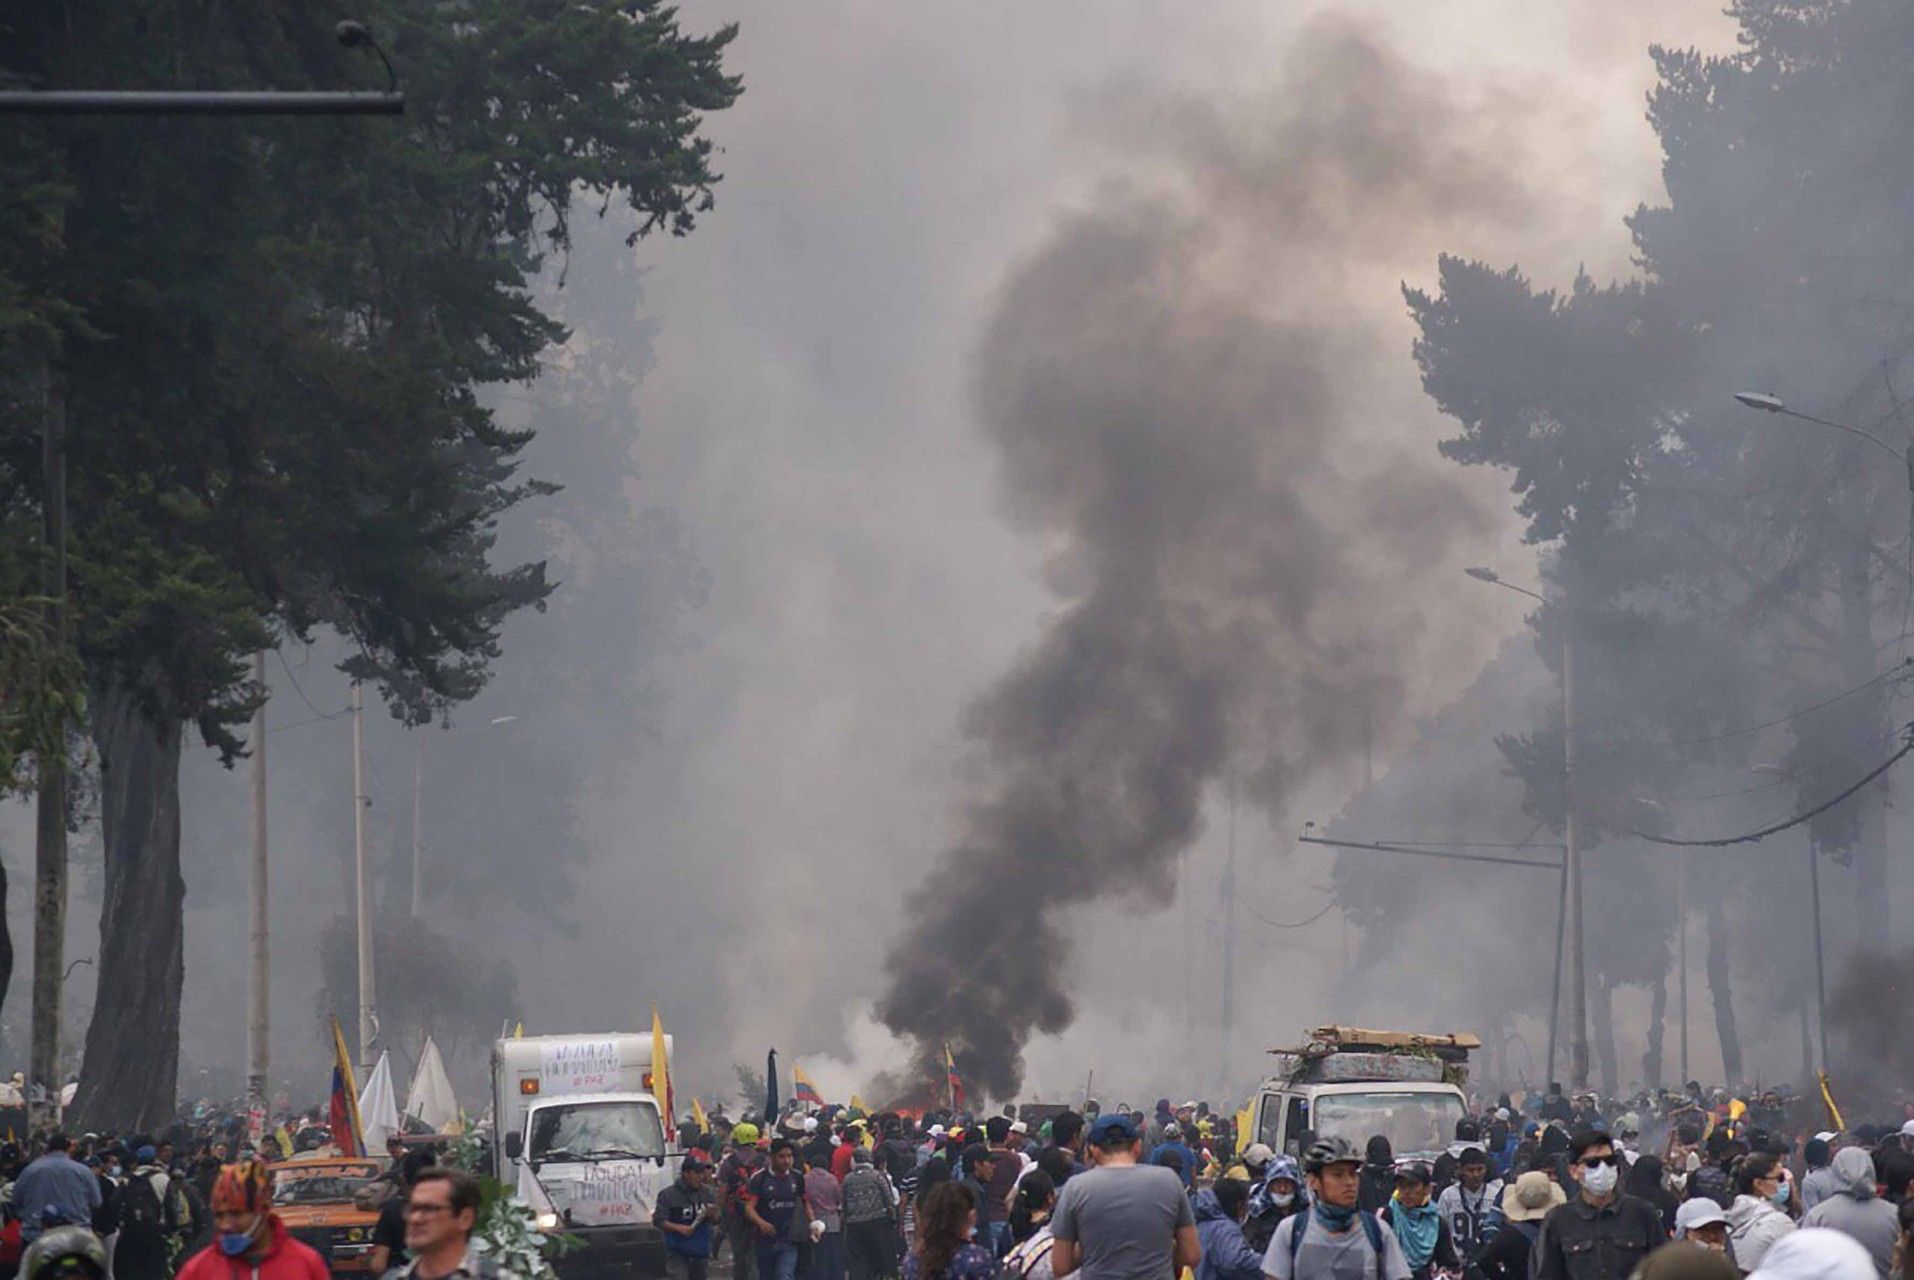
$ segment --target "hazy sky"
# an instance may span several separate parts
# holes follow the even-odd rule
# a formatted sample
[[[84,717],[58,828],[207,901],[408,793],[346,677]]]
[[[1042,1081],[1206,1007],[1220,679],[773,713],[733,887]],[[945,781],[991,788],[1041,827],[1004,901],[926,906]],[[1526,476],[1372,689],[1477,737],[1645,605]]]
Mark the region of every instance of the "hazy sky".
[[[964,706],[1037,638],[1053,600],[1041,580],[1046,547],[1006,525],[997,456],[976,427],[968,392],[979,332],[1008,277],[1066,218],[1140,191],[1224,205],[1212,224],[1243,287],[1322,314],[1367,360],[1361,398],[1374,413],[1352,450],[1392,450],[1432,468],[1439,424],[1416,388],[1399,282],[1430,280],[1440,250],[1516,262],[1548,284],[1629,270],[1623,214],[1659,196],[1658,155],[1643,116],[1651,41],[1720,48],[1732,37],[1715,1],[1487,0],[1445,4],[746,4],[693,0],[685,21],[741,20],[734,57],[750,88],[714,129],[727,175],[717,212],[690,242],[649,245],[643,312],[659,318],[655,362],[638,400],[643,488],[681,511],[713,579],[700,648],[672,667],[657,773],[603,812],[609,833],[644,811],[645,858],[704,867],[689,883],[774,904],[757,922],[737,911],[705,974],[734,1056],[828,1046],[874,987],[896,900],[951,838]],[[1170,949],[1104,939],[1079,964],[1088,1035],[1032,1051],[1034,1087],[1067,1088],[1091,1047],[1182,1023],[1177,914],[1141,920],[1136,934]],[[1359,123],[1371,143],[1436,150],[1458,190],[1389,173],[1353,175],[1377,206],[1348,238],[1327,230],[1258,245],[1264,223],[1308,221],[1285,206],[1285,164],[1312,181],[1311,139],[1335,147],[1344,117],[1374,98],[1384,107]],[[1426,709],[1455,691],[1521,617],[1520,602],[1469,593],[1439,590],[1426,625],[1445,639],[1445,660],[1416,675],[1415,700]],[[1275,904],[1310,876],[1246,814]],[[1219,827],[1192,857],[1196,928],[1213,916]],[[1246,989],[1272,963],[1287,972],[1330,957],[1245,943]],[[1324,72],[1309,56],[1342,38],[1368,44],[1382,61]],[[1507,530],[1501,479],[1475,475],[1464,489]],[[1252,1041],[1323,1010],[1260,1006]],[[1511,533],[1457,558],[1521,564]],[[882,1035],[864,1024],[854,1050],[860,1069],[885,1053]],[[1311,813],[1333,808],[1348,776],[1320,783]]]
[[[1443,427],[1417,388],[1401,282],[1428,283],[1439,251],[1519,263],[1542,283],[1629,271],[1623,214],[1660,196],[1657,150],[1643,116],[1651,41],[1723,49],[1733,39],[1716,0],[1464,0],[1439,4],[815,0],[685,0],[686,27],[743,24],[729,57],[748,91],[709,127],[722,149],[718,207],[688,240],[646,242],[630,326],[632,361],[651,365],[634,403],[636,500],[675,513],[711,584],[682,654],[631,659],[663,696],[640,758],[571,801],[594,852],[573,937],[481,936],[472,943],[517,957],[535,1029],[636,1024],[653,995],[680,1034],[693,1089],[727,1093],[731,1060],[760,1062],[766,1044],[807,1056],[827,1093],[845,1093],[895,1052],[868,1015],[902,898],[951,841],[965,770],[964,709],[1039,638],[1057,600],[1044,576],[1053,548],[1007,521],[999,451],[978,427],[971,398],[977,345],[1008,284],[1074,220],[1138,199],[1188,214],[1215,246],[1203,263],[1212,284],[1277,321],[1318,327],[1345,391],[1351,492],[1390,468],[1429,468],[1476,523],[1480,544],[1454,547],[1414,600],[1417,668],[1404,674],[1411,711],[1431,711],[1460,689],[1522,618],[1521,602],[1459,579],[1462,563],[1524,564],[1499,476],[1459,474],[1433,452]],[[1215,1027],[1181,1008],[1187,979],[1214,1008],[1216,891],[1224,829],[1214,805],[1176,910],[1084,936],[1070,979],[1085,1013],[1077,1032],[1031,1046],[1031,1091],[1076,1089],[1088,1061],[1115,1090],[1143,1090],[1181,1059],[1179,1033]],[[291,913],[274,987],[291,1023],[311,1010],[311,930],[343,902],[341,736],[325,724],[284,748],[293,777],[275,783],[275,819],[292,862],[275,895]],[[1291,938],[1242,929],[1237,1060],[1321,1013],[1294,981],[1336,960],[1334,926]],[[1322,865],[1287,839],[1304,818],[1332,813],[1355,778],[1345,768],[1305,782],[1275,826],[1246,807],[1239,822],[1245,888],[1269,911],[1321,903]],[[231,964],[244,931],[239,899],[189,882],[188,1041],[233,1038],[244,974]],[[379,726],[380,786],[395,798],[409,782],[406,744]],[[24,1016],[26,894],[10,900],[21,959],[7,1021]],[[535,619],[516,624],[505,664],[539,661]],[[300,678],[323,711],[344,698],[322,666]],[[243,840],[242,825],[212,830],[187,814],[187,841]],[[244,775],[193,775],[243,802]],[[92,954],[93,921],[83,908],[72,954]],[[330,774],[297,774],[300,751],[322,754]],[[1383,757],[1407,725],[1378,725]],[[280,1053],[311,1051],[299,1027]],[[280,720],[308,713],[282,695]],[[31,862],[13,839],[16,876]]]

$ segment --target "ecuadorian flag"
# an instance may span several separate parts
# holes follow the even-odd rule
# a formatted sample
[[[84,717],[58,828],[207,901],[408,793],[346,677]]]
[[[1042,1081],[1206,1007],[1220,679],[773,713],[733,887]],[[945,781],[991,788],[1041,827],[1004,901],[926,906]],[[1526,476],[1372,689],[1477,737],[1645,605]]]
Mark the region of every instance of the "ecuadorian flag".
[[[792,1068],[793,1084],[793,1097],[800,1104],[819,1107],[824,1106],[824,1100],[814,1084],[794,1061]]]

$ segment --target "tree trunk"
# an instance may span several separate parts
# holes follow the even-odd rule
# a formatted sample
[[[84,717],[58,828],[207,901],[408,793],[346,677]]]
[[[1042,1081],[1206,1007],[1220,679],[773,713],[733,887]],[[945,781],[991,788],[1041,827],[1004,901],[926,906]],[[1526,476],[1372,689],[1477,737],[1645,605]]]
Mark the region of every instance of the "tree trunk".
[[[179,725],[156,723],[127,688],[115,685],[94,692],[94,731],[100,757],[102,826],[105,870],[97,996],[86,1040],[81,1082],[69,1127],[125,1132],[158,1131],[175,1115],[179,1048],[179,1014],[183,975],[183,881],[180,870],[179,770],[182,738]]]
[[[1732,1089],[1743,1079],[1743,1062],[1733,1006],[1725,913],[1718,900],[1710,899],[1705,911],[1708,940],[1706,974],[1713,1003],[1724,1068],[1725,1083]]]
[[[1651,990],[1651,1011],[1647,1034],[1647,1045],[1643,1060],[1643,1085],[1652,1090],[1664,1084],[1664,1047],[1668,1000],[1667,973],[1663,971],[1656,974]]]
[[[1601,1079],[1601,1092],[1606,1097],[1614,1097],[1619,1094],[1616,1045],[1612,1005],[1612,988],[1605,974],[1598,973],[1591,985],[1591,1018],[1595,1040],[1594,1047]]]
[[[4,861],[0,859],[0,1010],[4,1009],[5,999],[9,990],[14,963],[14,950],[6,913],[9,884]]]

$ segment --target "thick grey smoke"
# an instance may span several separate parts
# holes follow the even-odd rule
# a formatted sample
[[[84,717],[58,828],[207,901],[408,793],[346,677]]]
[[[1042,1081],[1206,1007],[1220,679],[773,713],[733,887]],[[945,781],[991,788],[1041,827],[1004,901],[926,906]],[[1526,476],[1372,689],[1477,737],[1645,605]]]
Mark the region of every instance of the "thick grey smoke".
[[[1017,1093],[1026,1041],[1069,1024],[1070,906],[1165,901],[1172,890],[1177,855],[1199,835],[1205,791],[1233,776],[1275,814],[1303,781],[1345,762],[1370,726],[1396,717],[1427,648],[1422,609],[1443,589],[1432,578],[1457,544],[1487,539],[1491,519],[1430,455],[1376,458],[1362,416],[1369,368],[1400,356],[1383,335],[1318,302],[1328,280],[1369,263],[1406,225],[1432,216],[1519,219],[1529,198],[1444,92],[1348,24],[1316,23],[1294,53],[1289,113],[1245,129],[1191,103],[1130,95],[1099,104],[1118,144],[1143,161],[1142,181],[1063,221],[1005,285],[976,357],[975,406],[999,451],[1013,518],[1042,540],[1059,608],[1041,639],[970,711],[978,774],[965,808],[966,832],[911,900],[878,1015],[934,1062],[948,1040],[972,1086],[999,1097]]]

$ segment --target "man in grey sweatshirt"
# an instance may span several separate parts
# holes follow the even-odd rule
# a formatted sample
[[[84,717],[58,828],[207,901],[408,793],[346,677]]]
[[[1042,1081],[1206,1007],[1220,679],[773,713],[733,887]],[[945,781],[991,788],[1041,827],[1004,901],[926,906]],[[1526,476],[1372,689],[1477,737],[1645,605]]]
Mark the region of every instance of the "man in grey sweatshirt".
[[[1876,1195],[1876,1175],[1872,1158],[1864,1148],[1849,1147],[1835,1154],[1831,1166],[1836,1186],[1835,1193],[1807,1213],[1800,1224],[1803,1228],[1822,1227],[1837,1230],[1857,1240],[1868,1252],[1882,1280],[1888,1276],[1895,1241],[1900,1233],[1896,1208]]]

